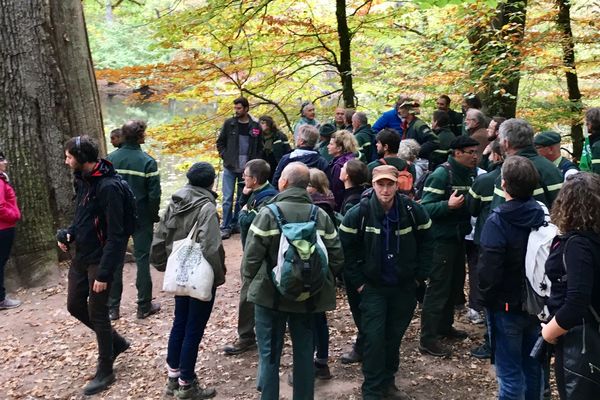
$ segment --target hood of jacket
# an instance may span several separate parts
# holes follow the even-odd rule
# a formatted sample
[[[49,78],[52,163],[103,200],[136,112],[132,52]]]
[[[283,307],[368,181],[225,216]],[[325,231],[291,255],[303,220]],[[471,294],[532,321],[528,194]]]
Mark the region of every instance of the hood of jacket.
[[[175,192],[172,196],[173,206],[173,216],[181,215],[195,209],[200,206],[209,201],[215,203],[218,194],[208,189],[187,184]]]
[[[515,199],[502,204],[493,211],[497,213],[507,222],[516,226],[529,229],[538,227],[543,225],[544,221],[544,211],[536,200],[532,198],[525,200]]]
[[[109,176],[113,176],[117,174],[111,162],[105,159],[99,159],[94,168],[90,171],[78,171],[74,172],[75,177],[81,179],[90,181],[99,178]]]
[[[301,162],[309,166],[317,163],[321,156],[316,150],[311,149],[302,147],[304,148],[298,148],[293,151],[289,154],[289,162]]]

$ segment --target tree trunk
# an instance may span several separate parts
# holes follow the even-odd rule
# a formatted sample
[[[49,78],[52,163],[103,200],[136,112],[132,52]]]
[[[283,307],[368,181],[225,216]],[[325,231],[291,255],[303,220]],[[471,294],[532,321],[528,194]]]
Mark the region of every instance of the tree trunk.
[[[17,226],[17,236],[13,250],[13,277],[19,285],[35,285],[43,283],[56,268],[58,255],[54,237],[57,228],[68,226],[74,210],[72,202],[73,193],[71,173],[64,164],[64,144],[70,137],[86,134],[98,140],[103,155],[106,151],[99,100],[87,38],[81,2],[77,0],[0,0],[0,133],[0,144],[10,162],[9,171],[17,194],[23,217]]]
[[[105,19],[108,24],[111,24],[113,21],[113,11],[112,0],[106,0],[105,9]]]
[[[571,118],[571,135],[573,146],[573,155],[576,160],[580,160],[583,147],[583,140],[582,109],[581,94],[578,84],[578,79],[576,71],[574,45],[574,41],[571,27],[570,12],[570,4],[569,0],[557,0],[559,11],[557,18],[557,25],[563,36],[561,43],[563,51],[563,62],[566,68],[566,79],[570,104]]]
[[[346,0],[336,0],[336,13],[338,37],[340,46],[340,60],[338,66],[338,71],[341,77],[342,89],[342,96],[345,108],[355,108],[355,93],[353,88],[353,84],[351,62],[351,35],[348,27],[346,11]]]

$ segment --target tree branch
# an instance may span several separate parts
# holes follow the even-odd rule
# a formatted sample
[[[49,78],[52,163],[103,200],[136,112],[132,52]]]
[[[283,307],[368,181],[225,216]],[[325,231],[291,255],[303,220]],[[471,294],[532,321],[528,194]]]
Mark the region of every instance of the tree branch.
[[[291,123],[287,115],[281,106],[276,102],[256,93],[249,89],[245,88],[241,88],[241,91],[262,100],[267,103],[273,105],[281,114],[285,121],[287,127],[288,127],[289,131],[293,131]]]

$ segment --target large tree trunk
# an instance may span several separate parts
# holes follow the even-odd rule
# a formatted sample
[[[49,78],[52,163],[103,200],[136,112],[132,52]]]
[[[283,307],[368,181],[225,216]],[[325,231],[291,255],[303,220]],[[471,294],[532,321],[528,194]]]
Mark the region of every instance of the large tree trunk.
[[[336,14],[338,35],[340,47],[340,59],[338,69],[341,78],[342,88],[342,96],[345,108],[355,108],[355,93],[353,88],[353,84],[351,62],[351,35],[348,27],[346,11],[346,0],[336,0]]]
[[[583,147],[583,140],[582,109],[581,94],[578,84],[578,79],[576,71],[573,32],[572,34],[570,15],[570,0],[557,0],[559,11],[557,18],[557,23],[559,30],[564,34],[561,42],[563,51],[563,62],[566,68],[566,79],[570,104],[571,118],[571,135],[573,146],[573,154],[576,160],[580,160]]]
[[[67,226],[73,213],[72,195],[72,175],[64,164],[64,144],[70,137],[85,134],[89,135],[99,142],[103,154],[106,150],[101,119],[99,100],[87,38],[81,2],[77,0],[0,0],[0,140],[0,144],[10,161],[9,172],[16,190],[23,217],[17,227],[17,238],[13,249],[12,274],[20,285],[40,285],[56,269],[58,254],[54,237],[57,228]]]

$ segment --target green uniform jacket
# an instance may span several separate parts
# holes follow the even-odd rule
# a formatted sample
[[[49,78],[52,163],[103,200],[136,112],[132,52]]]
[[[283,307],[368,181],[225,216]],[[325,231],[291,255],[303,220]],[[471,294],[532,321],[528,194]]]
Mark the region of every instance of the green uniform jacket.
[[[596,133],[590,136],[589,138],[591,150],[591,172],[598,174],[600,174],[600,133]]]
[[[375,286],[381,286],[381,258],[384,252],[381,234],[383,230],[382,222],[384,218],[384,211],[376,195],[372,193],[370,197],[361,201],[368,201],[368,206],[364,224],[361,223],[360,208],[360,203],[351,208],[345,216],[340,227],[340,236],[344,250],[345,264],[345,276],[349,281],[352,287],[359,287],[366,283]],[[433,249],[433,242],[431,236],[431,220],[422,206],[405,197],[400,201],[400,195],[396,195],[394,207],[398,207],[399,222],[394,233],[399,241],[398,261],[396,270],[399,282],[412,282],[416,279],[423,280],[428,277]],[[413,209],[415,220],[414,224],[405,206],[405,202],[409,202]],[[360,234],[361,225],[364,226],[364,232]],[[412,227],[416,224],[416,233]]]
[[[563,178],[561,171],[550,161],[538,154],[533,146],[529,146],[515,153],[517,155],[525,157],[531,160],[536,168],[540,176],[540,185],[534,190],[533,197],[537,200],[543,203],[550,209],[562,186]],[[493,200],[492,199],[491,209],[495,209],[499,205],[505,202],[504,192],[501,186],[501,175],[496,178]]]
[[[270,276],[271,270],[276,264],[280,239],[280,232],[274,215],[268,208],[263,207],[255,218],[248,232],[242,263],[242,271],[244,279],[250,282],[247,300],[255,304],[274,309],[274,302],[278,301],[278,310],[285,312],[306,313],[308,309],[308,302],[297,302],[289,300],[278,294]],[[336,303],[335,275],[341,271],[344,261],[343,253],[339,237],[333,222],[323,210],[319,208],[317,220],[318,233],[323,241],[327,250],[329,262],[330,272],[323,288],[310,299],[311,305],[315,307],[311,312],[321,312],[335,309]],[[299,222],[308,220],[312,202],[306,190],[298,188],[289,188],[275,196],[270,202],[279,206],[283,215],[288,222]]]
[[[457,137],[455,135],[449,128],[445,127],[436,132],[439,142],[439,148],[433,151],[430,157],[430,168],[433,169],[439,165],[447,161],[448,157],[451,153],[450,146],[451,142]]]
[[[463,123],[463,114],[459,112],[457,112],[451,109],[449,109],[447,113],[448,113],[449,119],[449,126],[450,130],[454,133],[455,137],[462,135]]]
[[[471,216],[476,217],[477,221],[475,226],[473,240],[476,245],[479,245],[481,232],[491,210],[491,204],[493,197],[495,182],[501,171],[501,163],[497,164],[491,164],[494,169],[487,173],[481,175],[476,178],[466,197],[466,204]]]
[[[281,131],[277,130],[272,135],[268,136],[263,131],[263,156],[262,158],[268,161],[274,161],[275,167],[279,162],[284,155],[291,152],[291,147],[288,140],[287,136]],[[272,172],[274,172],[274,168],[272,168]]]
[[[421,202],[431,217],[433,224],[432,229],[434,239],[452,239],[456,240],[461,239],[471,231],[470,215],[465,205],[458,209],[453,210],[448,208],[448,200],[451,193],[448,186],[451,184],[451,191],[457,190],[459,195],[464,195],[466,196],[473,183],[476,173],[475,169],[470,169],[460,164],[450,155],[448,161],[452,169],[452,183],[448,172],[442,165],[433,171],[426,181]]]
[[[249,195],[247,199],[242,198],[242,203],[246,205],[246,208],[240,211],[238,219],[240,225],[240,229],[242,245],[244,248],[248,231],[254,219],[263,205],[267,204],[269,200],[273,198],[276,195],[269,196],[265,196],[257,205],[255,201],[257,195],[262,192],[268,190],[276,190],[275,187],[268,182],[265,182],[262,186],[256,189]]]
[[[383,157],[384,161],[389,165],[393,166],[400,171],[404,170],[407,166],[408,163],[404,160],[397,157]],[[378,160],[373,161],[367,165],[369,173],[368,181],[371,182],[372,178],[372,173],[373,169],[377,167],[385,164],[380,161],[380,159],[376,159]],[[416,169],[415,165],[411,163],[408,167],[408,171],[413,175],[413,182],[416,182]]]
[[[407,129],[402,136],[404,138],[414,139],[422,146],[418,157],[429,159],[434,150],[439,147],[439,142],[438,138],[428,125],[416,116],[409,124]]]
[[[327,147],[330,141],[326,140],[327,141],[321,141],[319,145],[318,150],[319,154],[329,163],[333,158],[333,157],[330,153],[329,155],[328,149]]]
[[[161,192],[160,178],[156,161],[150,156],[142,150],[139,144],[134,144],[124,143],[121,147],[108,155],[107,158],[113,165],[117,173],[125,179],[135,195],[137,211],[140,222],[143,225],[154,222],[158,222],[159,218],[158,214],[160,206]]]
[[[358,156],[359,160],[367,164],[374,160],[372,155],[375,153],[372,148],[374,140],[374,133],[372,130],[370,125],[363,125],[353,134],[358,144]]]

